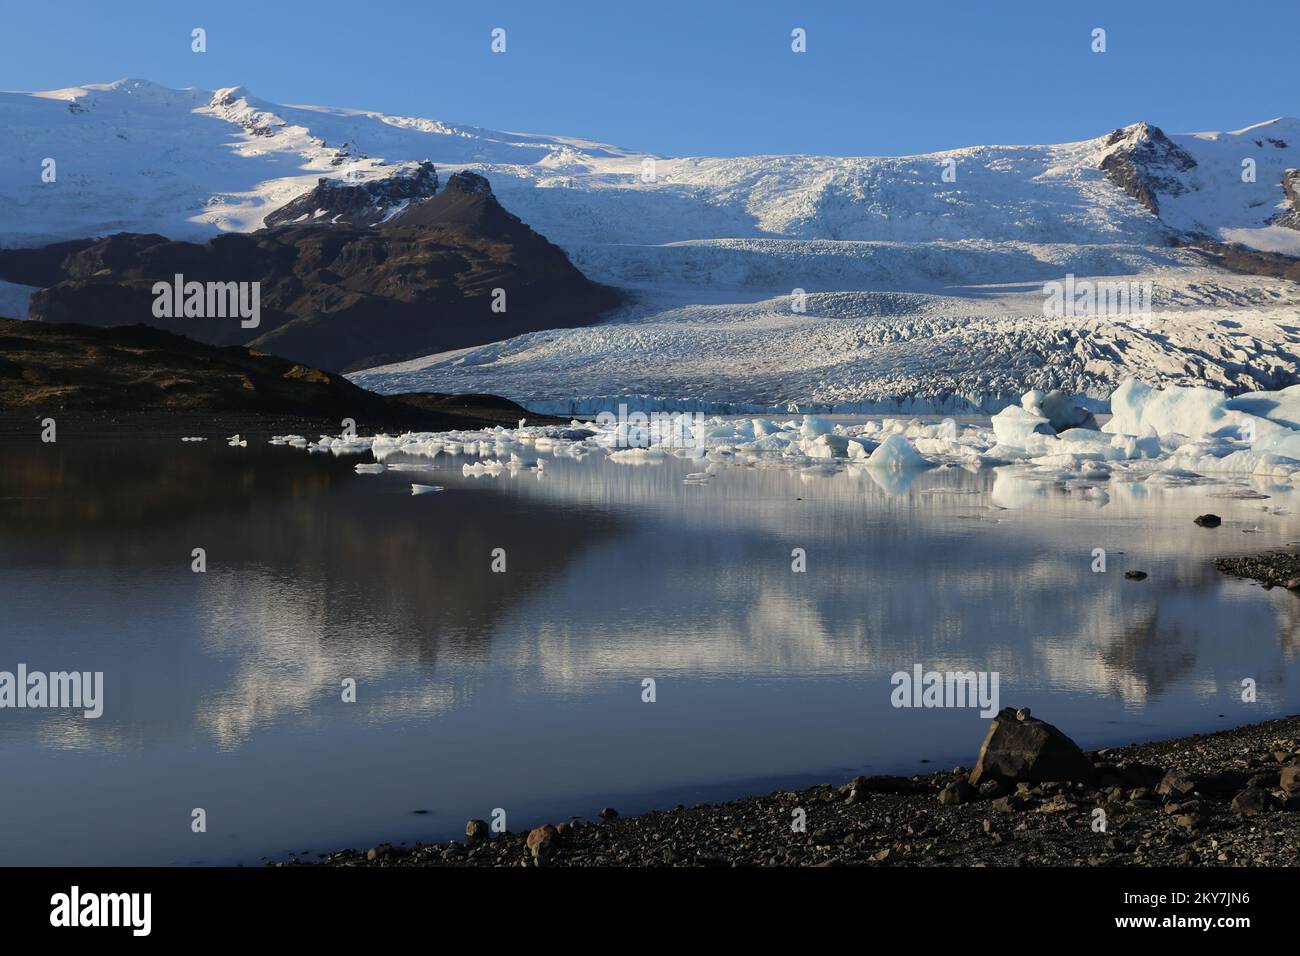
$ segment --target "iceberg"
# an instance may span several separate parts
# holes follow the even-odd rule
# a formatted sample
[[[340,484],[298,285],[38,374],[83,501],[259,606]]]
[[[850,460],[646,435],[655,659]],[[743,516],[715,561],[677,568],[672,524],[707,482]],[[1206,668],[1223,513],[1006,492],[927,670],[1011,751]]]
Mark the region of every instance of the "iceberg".
[[[905,438],[898,434],[891,434],[870,455],[866,463],[869,468],[896,471],[915,470],[931,467],[932,463],[920,455]]]

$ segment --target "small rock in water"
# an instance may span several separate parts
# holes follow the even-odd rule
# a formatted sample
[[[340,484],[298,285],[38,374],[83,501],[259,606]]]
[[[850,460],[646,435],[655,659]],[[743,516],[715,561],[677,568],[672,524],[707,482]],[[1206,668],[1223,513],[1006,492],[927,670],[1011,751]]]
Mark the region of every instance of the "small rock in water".
[[[1209,528],[1219,527],[1222,522],[1221,517],[1215,514],[1209,513],[1194,518],[1194,523],[1199,526]]]
[[[1138,570],[1130,570],[1125,572],[1124,577],[1129,580],[1143,580],[1149,576],[1146,572]]]

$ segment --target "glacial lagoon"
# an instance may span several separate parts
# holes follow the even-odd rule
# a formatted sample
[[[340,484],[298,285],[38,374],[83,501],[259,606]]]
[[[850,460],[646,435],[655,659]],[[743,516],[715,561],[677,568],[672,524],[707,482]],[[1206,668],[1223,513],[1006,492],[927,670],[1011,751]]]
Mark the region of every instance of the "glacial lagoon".
[[[104,712],[97,720],[59,710],[0,710],[0,862],[7,864],[248,864],[352,846],[461,837],[466,819],[505,810],[511,831],[615,806],[624,814],[874,773],[910,773],[972,763],[987,724],[975,709],[893,708],[890,675],[914,668],[998,673],[1002,706],[1028,706],[1088,748],[1213,730],[1295,712],[1300,701],[1300,597],[1220,575],[1210,558],[1282,547],[1300,537],[1294,491],[1260,481],[1167,488],[1111,480],[1105,495],[1016,478],[1015,469],[944,467],[891,477],[840,461],[795,468],[725,466],[699,481],[700,463],[672,456],[630,465],[597,453],[492,475],[466,476],[463,455],[408,461],[420,470],[357,474],[358,456],[309,455],[254,434],[243,447],[160,438],[5,441],[0,472],[1,667],[104,672]],[[1192,524],[1205,511],[1224,517],[1215,530]],[[207,832],[191,832],[192,809],[206,810]],[[1256,681],[1258,700],[1242,702],[1242,679]],[[438,494],[411,495],[412,481],[443,487]],[[356,680],[356,702],[343,701],[342,681]],[[193,572],[193,548],[204,549],[206,572]],[[505,549],[506,572],[491,570],[494,550]],[[795,549],[805,549],[806,572],[791,570]],[[1094,572],[1096,548],[1106,551],[1106,571]],[[644,680],[654,679],[654,703],[643,701]]]

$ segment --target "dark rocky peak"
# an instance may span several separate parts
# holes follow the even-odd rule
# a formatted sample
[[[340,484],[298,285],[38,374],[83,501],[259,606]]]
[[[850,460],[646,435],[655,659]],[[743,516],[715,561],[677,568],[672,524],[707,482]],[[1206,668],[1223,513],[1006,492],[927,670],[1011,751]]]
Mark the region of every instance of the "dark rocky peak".
[[[447,185],[448,190],[458,191],[474,195],[492,197],[493,193],[489,181],[482,175],[467,170],[463,170],[453,174],[449,179]]]
[[[1099,164],[1114,183],[1154,214],[1159,215],[1159,195],[1176,196],[1188,192],[1188,187],[1181,175],[1197,166],[1195,159],[1175,143],[1159,128],[1144,121],[1116,130],[1105,140],[1106,153]]]
[[[440,228],[471,229],[483,237],[499,239],[533,232],[520,219],[504,209],[494,195],[487,179],[479,174],[461,170],[449,178],[444,189],[431,199],[409,207],[384,224],[385,230],[399,230]]]
[[[358,182],[344,179],[321,178],[315,187],[267,216],[263,223],[266,228],[287,225],[347,225],[366,228],[377,226],[411,204],[427,200],[438,192],[439,179],[433,163],[425,161],[385,178]]]

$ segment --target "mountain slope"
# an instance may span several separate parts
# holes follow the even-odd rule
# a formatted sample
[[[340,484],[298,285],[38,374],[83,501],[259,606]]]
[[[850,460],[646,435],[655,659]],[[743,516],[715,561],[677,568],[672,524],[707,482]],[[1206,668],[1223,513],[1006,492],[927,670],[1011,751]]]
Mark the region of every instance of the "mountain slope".
[[[1299,253],[1300,122],[1282,118],[1228,133],[1171,134],[1142,122],[1067,145],[973,146],[914,157],[653,157],[573,138],[517,134],[373,112],[272,104],[243,90],[171,91],[138,80],[45,93],[0,95],[0,121],[14,131],[17,148],[0,158],[0,244],[28,244],[32,235],[69,239],[122,227],[176,237],[253,230],[283,209],[290,220],[313,212],[320,179],[364,183],[412,176],[420,161],[487,174],[504,206],[563,248],[585,276],[632,291],[628,306],[595,328],[541,333],[368,371],[363,379],[375,388],[487,389],[544,407],[584,407],[625,395],[678,404],[949,408],[996,406],[1012,393],[1052,384],[1101,397],[1126,374],[1168,382],[1215,381],[1233,389],[1276,385],[1295,373],[1293,257]],[[1157,312],[1139,322],[1046,318],[1043,285],[1068,275],[1154,283]],[[59,183],[41,184],[36,174],[42,156],[61,156]],[[812,294],[806,313],[790,307],[796,288]],[[384,205],[379,219],[399,220],[406,212]],[[1228,269],[1264,275],[1246,280]]]
[[[342,371],[490,341],[500,337],[589,321],[618,301],[614,292],[585,280],[564,253],[500,206],[484,178],[465,171],[454,175],[434,199],[398,199],[408,209],[373,229],[364,226],[395,197],[358,185],[312,191],[305,223],[219,237],[204,244],[176,242],[159,235],[121,233],[102,240],[58,244],[47,250],[0,250],[0,278],[31,284],[60,280],[30,296],[30,318],[35,321],[112,326],[146,323],[216,345],[244,344],[326,370]],[[155,312],[155,282],[171,285],[178,274],[187,282],[257,284],[261,309],[250,329],[233,312],[220,318]],[[497,289],[505,293],[505,312],[493,309]]]

